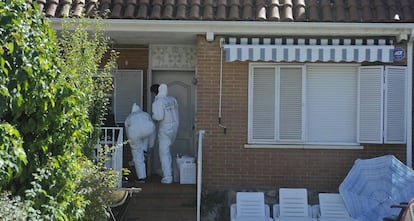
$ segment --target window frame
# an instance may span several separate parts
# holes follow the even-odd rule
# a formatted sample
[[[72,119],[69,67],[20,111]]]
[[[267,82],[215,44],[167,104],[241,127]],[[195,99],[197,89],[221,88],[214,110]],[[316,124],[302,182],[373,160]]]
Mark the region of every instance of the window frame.
[[[130,114],[131,109],[134,102],[142,108],[144,91],[143,93],[143,70],[139,69],[118,69],[112,74],[114,87],[113,90],[113,109],[115,124],[119,125],[120,124],[124,124],[125,119]],[[120,80],[121,75],[137,75],[131,80],[136,80],[137,87],[132,89],[134,91],[125,91],[121,90],[122,84]],[[124,103],[126,98],[130,101],[128,105]],[[128,95],[126,97],[125,93]]]
[[[267,148],[278,145],[284,148],[288,145],[294,148],[312,148],[324,146],[331,146],[335,149],[342,148],[357,149],[361,148],[359,139],[360,127],[360,117],[359,108],[360,90],[361,86],[360,83],[361,67],[370,67],[359,64],[345,64],[341,63],[337,64],[330,64],[320,63],[304,64],[266,63],[259,63],[253,62],[249,63],[248,92],[248,129],[247,144],[244,146],[248,148],[259,146]],[[307,121],[306,117],[308,104],[306,99],[307,93],[306,89],[308,83],[306,80],[309,66],[329,66],[329,68],[333,68],[335,66],[347,66],[356,68],[356,97],[354,102],[356,102],[356,124],[354,129],[355,133],[355,142],[323,142],[313,143],[307,141],[306,126]],[[302,120],[302,136],[301,140],[281,140],[278,135],[280,126],[279,113],[278,105],[280,104],[280,96],[278,87],[280,80],[280,70],[284,68],[298,68],[302,68]],[[253,122],[253,90],[254,92],[253,82],[254,72],[255,68],[269,68],[274,69],[275,79],[274,85],[275,87],[275,104],[274,111],[275,123],[274,121],[275,133],[273,139],[261,140],[253,137],[253,130],[252,126]],[[381,134],[382,138],[381,143],[388,143],[385,139],[386,131],[386,124],[381,122],[382,124]],[[380,99],[382,99],[382,113],[381,111],[382,118],[385,118],[384,111],[387,107],[385,98]],[[406,66],[372,66],[375,67],[382,67],[384,72],[389,67],[404,67],[406,71]],[[386,78],[384,73],[383,77],[382,84],[386,85]],[[406,143],[406,137],[404,133],[404,141],[394,142],[395,143]],[[407,101],[403,100],[405,109],[403,110],[406,112]],[[407,87],[405,84],[405,96],[407,96]],[[404,131],[406,131],[406,125],[400,125],[404,127]],[[386,93],[383,88],[381,93]],[[405,78],[406,80],[407,78],[406,73]],[[380,95],[384,97],[385,94]]]

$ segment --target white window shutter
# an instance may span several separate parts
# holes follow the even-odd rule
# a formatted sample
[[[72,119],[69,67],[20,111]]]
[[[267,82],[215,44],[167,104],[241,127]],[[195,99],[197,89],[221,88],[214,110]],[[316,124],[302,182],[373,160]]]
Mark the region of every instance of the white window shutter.
[[[383,66],[365,66],[359,68],[359,82],[358,105],[358,143],[382,143],[383,137],[383,76],[384,72],[383,70]]]
[[[250,112],[249,119],[250,120],[249,127],[249,142],[254,142],[261,141],[259,142],[274,141],[275,139],[275,72],[275,68],[269,67],[254,67],[251,73],[250,85],[249,114]]]
[[[357,67],[346,65],[308,65],[306,83],[307,81],[306,96],[307,107],[306,122],[306,141],[312,143],[356,143],[356,137],[357,117],[356,113],[357,105]]]
[[[386,66],[385,71],[386,86],[385,89],[385,114],[384,143],[393,143],[397,144],[406,142],[406,99],[407,89],[406,82],[407,74],[406,67],[396,66]]]
[[[119,124],[123,124],[127,116],[130,114],[133,103],[135,103],[142,108],[143,86],[143,74],[142,70],[117,70],[115,74],[114,109],[115,123]]]
[[[279,87],[280,93],[279,104],[277,105],[279,110],[279,115],[278,119],[279,125],[279,139],[289,141],[302,141],[302,76],[302,67],[291,67],[287,68],[283,67],[284,68],[280,68],[280,81]]]

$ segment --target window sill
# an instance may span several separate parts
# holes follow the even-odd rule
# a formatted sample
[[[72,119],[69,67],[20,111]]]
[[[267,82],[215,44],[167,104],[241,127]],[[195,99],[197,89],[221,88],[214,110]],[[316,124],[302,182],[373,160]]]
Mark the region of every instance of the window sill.
[[[327,149],[346,150],[362,150],[364,146],[360,145],[324,145],[304,144],[246,144],[245,143],[244,148],[250,148],[254,149],[257,148],[280,149]]]

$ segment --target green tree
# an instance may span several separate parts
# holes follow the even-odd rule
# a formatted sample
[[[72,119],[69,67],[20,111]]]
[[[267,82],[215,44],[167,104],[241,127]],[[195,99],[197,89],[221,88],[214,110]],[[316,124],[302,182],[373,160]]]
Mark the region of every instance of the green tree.
[[[82,151],[88,156],[93,156],[93,147],[99,134],[99,129],[105,119],[109,102],[109,95],[112,91],[112,85],[111,70],[115,69],[117,54],[112,50],[108,52],[107,44],[107,38],[103,33],[103,23],[101,18],[97,17],[93,19],[83,18],[65,21],[62,25],[63,29],[60,34],[58,40],[61,51],[61,56],[63,63],[60,65],[67,81],[81,91],[78,106],[82,108],[86,112],[93,127],[93,139],[88,139],[93,143],[88,143]],[[108,61],[102,62],[106,55],[109,55]]]
[[[106,89],[92,79],[93,72],[97,73],[96,69],[106,49],[105,42],[90,46],[90,41],[79,36],[67,39],[63,33],[63,40],[59,42],[47,19],[34,7],[23,0],[0,0],[0,9],[0,90],[0,192],[10,192],[14,200],[21,197],[27,207],[27,216],[31,220],[80,220],[85,217],[86,206],[98,202],[96,211],[105,213],[105,197],[93,193],[103,194],[102,189],[112,186],[114,182],[99,165],[92,164],[90,158],[85,157],[84,152],[90,157],[93,143],[100,132],[93,127],[100,126],[107,100],[103,99]],[[81,40],[77,46],[82,49],[79,53],[84,55],[95,50],[95,54],[81,57],[71,51],[76,51],[72,46],[74,40]],[[90,184],[86,183],[91,174],[95,175],[97,183]],[[110,61],[103,72],[108,73],[112,63]],[[97,77],[107,82],[109,77]],[[5,201],[1,197],[0,203]],[[95,219],[89,216],[89,220]],[[83,34],[84,30],[78,32]]]

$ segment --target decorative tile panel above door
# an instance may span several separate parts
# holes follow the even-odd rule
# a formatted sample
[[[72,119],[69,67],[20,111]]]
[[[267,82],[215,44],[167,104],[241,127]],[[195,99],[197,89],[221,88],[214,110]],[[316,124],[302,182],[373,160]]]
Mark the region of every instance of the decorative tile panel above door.
[[[187,45],[151,45],[150,48],[151,69],[165,69],[186,70],[194,70],[196,65],[196,47]]]

